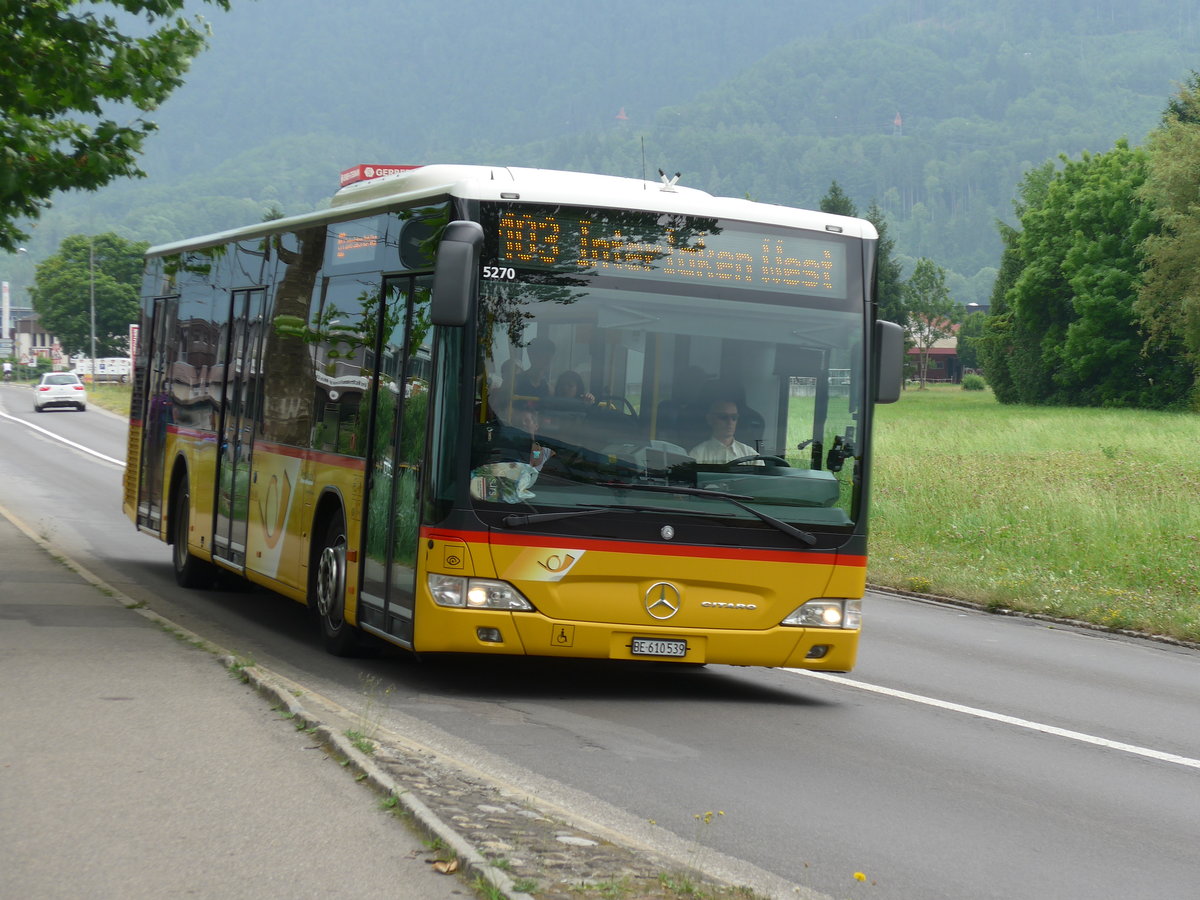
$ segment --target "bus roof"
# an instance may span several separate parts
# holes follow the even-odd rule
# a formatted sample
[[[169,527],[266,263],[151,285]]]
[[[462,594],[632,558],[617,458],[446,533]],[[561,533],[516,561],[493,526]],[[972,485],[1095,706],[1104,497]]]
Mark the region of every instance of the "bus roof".
[[[444,196],[481,201],[515,201],[534,204],[560,204],[584,207],[622,209],[713,217],[746,222],[842,233],[864,239],[877,239],[875,227],[867,220],[734,198],[718,197],[697,189],[678,186],[664,176],[659,182],[621,177],[532,168],[437,164],[414,167],[387,167],[389,174],[348,184],[334,194],[330,208],[149,248],[147,257],[167,255],[300,228],[324,222],[346,220],[398,205]]]

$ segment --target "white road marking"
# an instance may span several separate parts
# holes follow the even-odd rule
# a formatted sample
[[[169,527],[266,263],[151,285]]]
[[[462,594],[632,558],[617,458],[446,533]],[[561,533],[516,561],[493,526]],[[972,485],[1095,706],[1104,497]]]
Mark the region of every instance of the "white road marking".
[[[1200,760],[1155,750],[985,710],[859,681],[825,672],[794,669],[785,669],[785,671],[878,694],[1018,727],[1102,747],[1200,770]]]
[[[57,441],[107,462],[123,467],[125,466],[125,461],[108,456],[78,443],[71,441],[26,420],[11,415],[0,410],[0,417],[25,426]]]

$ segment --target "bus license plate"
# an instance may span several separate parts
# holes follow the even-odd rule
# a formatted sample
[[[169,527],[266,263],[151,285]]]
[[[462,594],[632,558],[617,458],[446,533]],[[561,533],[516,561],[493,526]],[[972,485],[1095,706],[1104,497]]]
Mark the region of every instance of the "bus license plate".
[[[685,657],[687,652],[687,642],[683,640],[632,638],[631,649],[631,654],[642,656],[677,657]]]

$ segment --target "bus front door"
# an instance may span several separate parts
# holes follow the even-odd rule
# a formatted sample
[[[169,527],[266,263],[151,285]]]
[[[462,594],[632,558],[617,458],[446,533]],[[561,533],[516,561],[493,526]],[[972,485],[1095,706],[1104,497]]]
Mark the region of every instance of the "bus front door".
[[[378,377],[373,395],[373,436],[364,509],[363,564],[358,623],[371,627],[407,644],[413,637],[413,606],[418,540],[420,476],[423,465],[432,343],[429,309],[430,279],[426,277],[389,279],[385,286]]]

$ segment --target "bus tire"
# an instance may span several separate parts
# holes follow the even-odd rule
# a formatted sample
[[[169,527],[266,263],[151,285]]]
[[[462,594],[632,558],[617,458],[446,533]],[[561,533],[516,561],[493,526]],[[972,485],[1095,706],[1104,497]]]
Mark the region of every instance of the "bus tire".
[[[171,512],[170,519],[172,559],[173,568],[177,584],[185,588],[203,588],[211,586],[215,572],[214,567],[190,553],[188,546],[188,541],[190,514],[190,491],[188,478],[185,474],[178,482],[172,493]]]
[[[340,510],[327,519],[310,568],[309,598],[326,650],[336,656],[350,656],[358,648],[359,631],[345,620],[346,569],[347,565],[347,542],[344,516]]]

